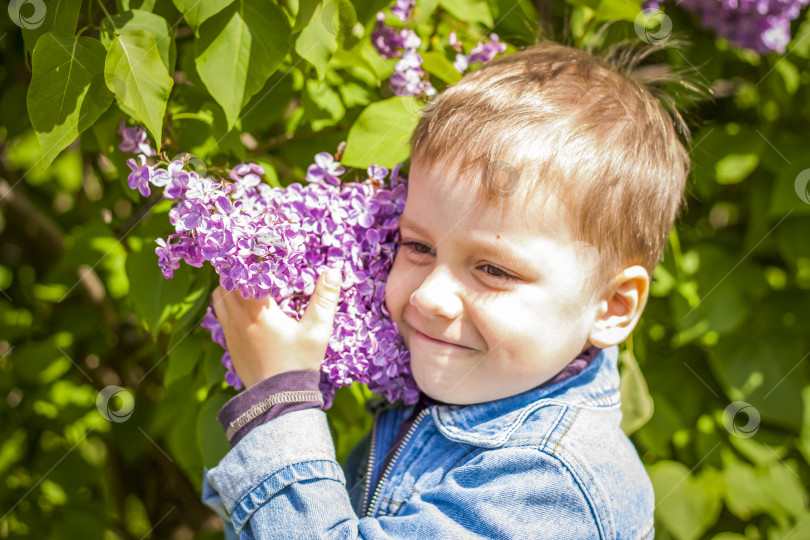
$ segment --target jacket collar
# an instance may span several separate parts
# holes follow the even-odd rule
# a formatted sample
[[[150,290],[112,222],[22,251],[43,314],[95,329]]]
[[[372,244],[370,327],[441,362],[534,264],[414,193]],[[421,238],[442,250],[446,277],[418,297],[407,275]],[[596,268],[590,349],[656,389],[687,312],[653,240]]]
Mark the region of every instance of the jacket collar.
[[[535,388],[513,396],[485,403],[461,406],[455,405],[436,405],[431,407],[431,414],[441,433],[452,440],[484,447],[497,447],[503,445],[534,411],[550,405],[567,405],[577,407],[616,407],[619,402],[618,346],[613,346],[602,350],[584,371],[553,385]]]

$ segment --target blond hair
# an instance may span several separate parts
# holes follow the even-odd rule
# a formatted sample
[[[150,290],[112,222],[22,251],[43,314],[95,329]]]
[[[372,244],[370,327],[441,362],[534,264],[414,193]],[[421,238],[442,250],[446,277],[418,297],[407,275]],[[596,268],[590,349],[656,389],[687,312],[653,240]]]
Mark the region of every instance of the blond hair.
[[[538,194],[553,195],[561,205],[572,236],[598,249],[601,264],[596,272],[601,282],[625,266],[641,263],[651,275],[666,246],[668,234],[681,209],[690,161],[674,124],[688,143],[689,133],[678,111],[649,84],[672,81],[665,68],[637,66],[652,50],[631,52],[624,48],[609,49],[600,57],[589,52],[546,41],[487,63],[441,93],[426,109],[411,138],[412,162],[457,172],[472,171],[474,175],[448,175],[450,181],[460,182],[460,178],[481,178],[477,195],[490,202],[500,201],[505,209],[526,214],[539,208],[534,202]],[[662,103],[669,105],[675,121]]]

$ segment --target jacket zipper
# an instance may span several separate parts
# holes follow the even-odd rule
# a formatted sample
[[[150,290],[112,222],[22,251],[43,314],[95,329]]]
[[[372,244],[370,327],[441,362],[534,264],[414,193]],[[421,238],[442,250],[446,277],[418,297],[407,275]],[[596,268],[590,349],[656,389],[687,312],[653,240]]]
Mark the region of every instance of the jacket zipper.
[[[424,408],[418,415],[401,442],[390,462],[383,473],[378,483],[373,496],[363,515],[369,516],[374,508],[378,496],[386,480],[388,475],[400,454],[412,436],[421,420],[429,413],[429,408]],[[369,462],[369,467],[367,488],[365,496],[367,496],[371,481],[371,473],[373,465],[375,434],[372,434],[372,443]]]
[[[364,494],[363,499],[363,515],[365,512],[369,493],[371,485],[376,449],[377,427],[378,419],[381,411],[379,408],[375,413],[375,414],[372,426],[370,450],[367,468]]]

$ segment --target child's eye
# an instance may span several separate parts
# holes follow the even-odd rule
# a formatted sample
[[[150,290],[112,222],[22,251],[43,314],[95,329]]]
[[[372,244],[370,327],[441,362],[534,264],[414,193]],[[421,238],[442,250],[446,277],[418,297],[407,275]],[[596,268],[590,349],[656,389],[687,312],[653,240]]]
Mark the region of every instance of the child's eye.
[[[488,264],[480,267],[481,268],[489,269],[484,271],[488,276],[498,279],[513,281],[519,279],[494,266]],[[400,245],[419,255],[424,255],[429,254],[432,250],[426,245],[419,242],[409,241],[407,242],[400,242]],[[422,252],[421,248],[427,249]]]
[[[517,278],[505,272],[494,266],[486,264],[480,268],[488,268],[495,271],[494,273],[489,271],[485,271],[489,276],[504,280],[511,281],[517,280]]]
[[[414,251],[418,254],[427,254],[431,251],[429,247],[424,244],[417,242],[410,241],[408,242],[400,242],[400,245],[403,246],[408,247],[409,250]],[[427,251],[419,251],[420,246],[422,248],[427,248]]]

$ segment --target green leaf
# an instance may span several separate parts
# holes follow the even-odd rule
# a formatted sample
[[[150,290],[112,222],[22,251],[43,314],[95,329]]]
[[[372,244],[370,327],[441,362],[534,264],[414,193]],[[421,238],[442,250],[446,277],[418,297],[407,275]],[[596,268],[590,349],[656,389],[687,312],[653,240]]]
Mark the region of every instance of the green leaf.
[[[462,76],[453,65],[451,61],[442,54],[437,52],[427,52],[422,54],[423,60],[422,67],[430,73],[446,83],[453,84],[459,81]]]
[[[210,292],[212,281],[218,281],[211,278],[214,274],[213,270],[209,265],[206,268],[193,271],[193,280],[186,295],[181,303],[175,316],[176,320],[172,328],[173,332],[186,332],[189,326],[195,326],[201,322],[205,312],[204,308],[210,303]]]
[[[209,468],[215,467],[231,448],[221,424],[217,418],[218,411],[229,401],[230,396],[223,394],[215,394],[205,402],[200,410],[197,420],[197,445],[202,451],[204,465]]]
[[[17,347],[11,352],[10,357],[15,372],[19,374],[21,379],[28,382],[40,384],[45,384],[55,381],[71,370],[72,366],[70,358],[58,346],[55,339],[51,338],[46,341],[26,343]]]
[[[159,54],[155,36],[144,30],[125,31],[116,36],[112,42],[108,51],[104,69],[107,86],[115,93],[120,102],[133,111],[150,132],[155,140],[157,149],[161,148],[163,119],[173,82]]]
[[[32,77],[27,96],[27,104],[30,120],[42,149],[41,170],[45,170],[59,153],[73,142],[79,134],[92,125],[109,106],[113,95],[104,87],[103,72],[105,49],[97,40],[84,37],[68,38],[48,32],[38,41],[32,57]]]
[[[346,147],[342,161],[346,165],[351,167],[366,168],[372,164],[376,164],[390,168],[407,159],[410,154],[410,137],[419,120],[420,103],[412,97],[393,97],[370,105],[365,108],[349,132]]]
[[[179,413],[175,418],[174,422],[166,432],[165,439],[171,455],[180,465],[189,477],[195,480],[197,486],[201,480],[201,475],[203,463],[198,437],[198,421],[200,408],[199,403],[193,398],[196,388],[189,378],[183,378],[178,381],[169,389],[174,395],[185,398],[177,401],[173,409],[165,412]]]
[[[775,171],[774,179],[768,208],[768,215],[775,218],[791,213],[795,216],[810,214],[810,156],[805,150],[805,155],[801,156],[791,156],[791,165],[781,167]]]
[[[753,467],[741,461],[728,457],[729,462],[723,470],[727,487],[726,494],[727,507],[730,512],[741,519],[749,521],[757,514],[765,513],[785,527],[791,523],[791,518],[798,518],[806,513],[802,502],[805,497],[805,491],[795,472],[782,463],[774,463],[766,467]]]
[[[287,54],[290,44],[290,28],[285,14],[276,4],[260,0],[237,0],[224,10],[204,23],[199,30],[199,38],[196,42],[196,61],[197,72],[208,90],[225,111],[228,130],[233,127],[244,104],[261,89],[265,82],[278,67]]]
[[[322,4],[321,0],[299,0],[297,11],[295,14],[295,21],[291,32],[296,33],[300,31],[305,27],[313,20],[313,16],[318,6]]]
[[[167,387],[183,377],[192,373],[196,365],[202,360],[204,347],[207,341],[210,341],[210,337],[202,333],[190,333],[184,332],[180,333],[174,332],[169,345],[169,350],[168,365],[164,377],[163,386]]]
[[[233,2],[233,0],[172,0],[175,6],[183,15],[185,20],[194,31],[196,35],[199,35],[199,27],[205,21],[220,12]]]
[[[760,267],[742,259],[742,254],[736,251],[728,252],[721,247],[705,242],[686,253],[687,259],[698,266],[694,271],[697,288],[695,295],[685,282],[681,282],[679,291],[683,294],[671,296],[676,326],[684,333],[679,338],[683,343],[710,330],[719,334],[726,334],[733,331],[743,323],[752,306],[766,291],[767,286]],[[686,306],[686,302],[677,302],[684,297],[695,304]]]
[[[642,11],[641,0],[602,0],[596,10],[595,19],[599,21],[618,20],[623,20],[633,22],[638,15]]]
[[[155,6],[156,0],[116,0],[116,6],[119,12],[122,11],[127,11],[133,9],[139,9],[152,12]]]
[[[726,394],[731,401],[743,401],[752,405],[760,416],[763,422],[774,424],[798,432],[801,426],[802,416],[801,388],[810,383],[806,374],[802,369],[796,369],[806,358],[807,351],[805,342],[779,329],[757,332],[748,329],[720,340],[710,351],[710,364],[715,375],[722,385]]]
[[[627,435],[631,434],[648,422],[653,415],[653,401],[648,389],[644,375],[632,353],[625,350],[620,356],[621,376],[620,383],[621,407],[622,415],[621,428]]]
[[[313,129],[317,131],[327,126],[337,124],[345,115],[346,110],[339,94],[333,87],[325,83],[319,83],[313,79],[306,80],[306,91],[303,96],[302,103],[306,113],[305,119],[309,120],[313,120]]]
[[[206,387],[210,387],[216,384],[222,384],[226,373],[226,369],[222,362],[222,359],[225,352],[221,346],[210,340],[206,344],[201,373]]]
[[[440,0],[441,5],[456,18],[462,21],[472,23],[479,23],[488,28],[493,27],[493,21],[489,6],[486,2],[481,2],[473,0]]]
[[[351,50],[340,48],[333,54],[331,62],[337,67],[341,67],[346,68],[354,72],[356,76],[362,76],[371,85],[378,85],[380,79],[377,71],[372,63],[364,54],[364,49],[359,46]],[[382,68],[387,70],[386,74],[391,73],[383,62]],[[358,75],[361,71],[362,69],[363,75]],[[382,62],[378,55],[377,59]]]
[[[378,12],[384,9],[387,4],[390,4],[390,0],[339,0],[338,6],[343,15],[340,17],[348,20],[353,20],[365,26],[367,22],[373,19]]]
[[[52,32],[58,35],[72,38],[76,32],[78,17],[82,2],[81,0],[43,0],[39,2],[25,2],[18,0],[13,5],[20,11],[15,14],[20,20],[26,51],[33,51],[39,38],[47,32]],[[14,8],[10,2],[9,7],[9,16]],[[33,13],[28,13],[28,8],[34,7]]]
[[[271,126],[283,119],[284,113],[295,93],[293,86],[293,78],[277,71],[268,80],[263,87],[244,107],[246,113],[241,122],[242,130],[256,133]]]
[[[157,257],[154,252],[153,245],[146,242],[140,251],[128,254],[126,264],[127,273],[130,279],[130,299],[136,312],[156,339],[161,325],[186,307],[188,291],[192,278],[192,271],[187,265],[183,264],[175,271],[172,279],[165,279],[157,263]]]
[[[715,168],[717,182],[726,185],[739,183],[746,179],[757,167],[759,163],[759,159],[757,155],[752,153],[742,154],[736,154],[732,153],[725,156],[716,163]]]
[[[173,30],[166,19],[150,12],[136,9],[113,15],[112,22],[107,18],[103,19],[101,24],[102,28],[111,31],[116,29],[120,32],[143,30],[153,35],[156,39],[156,46],[160,57],[168,73],[173,73],[176,56],[176,47],[173,37]],[[113,42],[113,34],[101,31],[100,40],[108,49]]]
[[[692,540],[698,538],[716,522],[722,507],[715,471],[695,477],[683,463],[663,460],[658,462],[649,468],[648,472],[654,486],[656,505],[656,516],[676,540]]]
[[[332,55],[338,48],[337,40],[335,34],[327,30],[324,26],[320,18],[317,14],[306,27],[301,32],[295,43],[295,49],[297,53],[315,67],[318,74],[318,80],[323,81],[325,74],[327,65]],[[328,0],[318,11],[319,14],[328,9],[331,2],[332,1]]]
[[[803,404],[803,424],[800,433],[800,438],[798,444],[800,452],[802,453],[807,463],[810,464],[810,384],[802,389],[801,393]]]
[[[331,407],[327,412],[327,417],[335,437],[337,461],[342,463],[351,451],[364,436],[370,431],[373,422],[372,418],[365,409],[366,402],[374,395],[363,385],[355,382],[351,385],[337,390]]]
[[[26,430],[22,428],[18,428],[11,436],[5,434],[4,440],[0,444],[0,473],[4,473],[25,455],[25,451],[27,438]]]
[[[530,45],[534,43],[538,36],[538,22],[540,18],[534,5],[530,0],[520,0],[516,2],[512,0],[488,0],[493,19],[497,21],[496,32],[504,41],[508,41],[516,45],[521,44]]]

